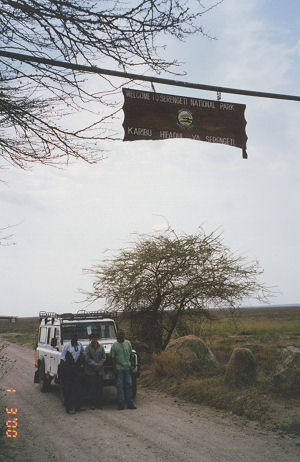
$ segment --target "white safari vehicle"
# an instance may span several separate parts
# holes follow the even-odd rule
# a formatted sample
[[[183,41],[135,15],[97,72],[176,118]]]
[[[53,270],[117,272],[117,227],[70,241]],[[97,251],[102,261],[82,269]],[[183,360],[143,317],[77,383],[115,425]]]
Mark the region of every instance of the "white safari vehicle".
[[[57,313],[41,311],[39,314],[39,329],[35,355],[35,363],[36,371],[34,377],[34,383],[39,383],[42,392],[48,391],[52,380],[57,384],[60,384],[60,358],[64,343],[70,341],[74,332],[78,334],[78,340],[82,343],[84,348],[90,343],[89,337],[92,332],[97,331],[100,335],[99,343],[103,345],[106,355],[106,360],[104,364],[104,386],[115,384],[115,380],[110,353],[111,347],[116,340],[117,329],[115,321],[112,317],[112,313],[108,313],[97,311],[89,311],[81,310],[75,314],[69,313],[57,314]],[[132,374],[133,393],[135,397],[137,387],[137,379],[139,375],[139,361],[137,353],[133,350],[132,359],[132,363],[134,367]]]

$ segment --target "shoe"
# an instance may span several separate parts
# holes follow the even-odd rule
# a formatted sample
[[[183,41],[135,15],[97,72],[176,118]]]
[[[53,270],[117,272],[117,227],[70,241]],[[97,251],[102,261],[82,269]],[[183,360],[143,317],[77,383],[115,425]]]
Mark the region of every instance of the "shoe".
[[[127,405],[127,409],[137,409],[135,405],[133,404],[135,403],[130,403]]]
[[[119,404],[117,408],[119,410],[124,410],[125,408],[124,404]]]
[[[94,406],[90,406],[91,411],[92,410],[95,410],[97,408]]]
[[[75,414],[75,410],[74,409],[70,409],[66,411],[68,412],[66,413],[71,414]]]
[[[103,407],[101,406],[97,406],[96,409],[101,410],[103,410]]]

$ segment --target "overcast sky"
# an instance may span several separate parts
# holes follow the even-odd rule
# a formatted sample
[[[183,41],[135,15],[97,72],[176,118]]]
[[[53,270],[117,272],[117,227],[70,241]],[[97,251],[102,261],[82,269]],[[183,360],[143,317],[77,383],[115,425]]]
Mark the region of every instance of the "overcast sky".
[[[252,259],[258,259],[264,271],[263,281],[270,286],[277,286],[278,293],[271,303],[291,304],[299,303],[300,245],[299,241],[300,221],[300,103],[222,94],[222,101],[246,104],[248,160],[243,160],[241,149],[190,140],[144,141],[110,144],[105,160],[93,166],[78,162],[61,170],[39,166],[28,172],[11,168],[0,172],[3,181],[0,185],[1,227],[17,224],[13,229],[15,246],[1,247],[0,281],[1,295],[0,315],[36,316],[40,310],[63,312],[85,308],[75,303],[83,299],[77,289],[91,289],[92,280],[81,272],[103,258],[105,249],[120,249],[132,238],[131,233],[150,233],[165,226],[167,220],[175,230],[193,234],[201,224],[206,231],[222,229],[225,243],[233,250]],[[221,5],[203,17],[203,25],[207,33],[216,36],[219,40],[210,40],[201,36],[191,38],[183,44],[168,42],[167,54],[187,63],[181,68],[187,72],[186,81],[244,89],[300,95],[300,0],[246,0],[225,0]],[[216,100],[216,93],[155,85],[156,91]],[[120,137],[123,133],[121,119],[119,123]]]

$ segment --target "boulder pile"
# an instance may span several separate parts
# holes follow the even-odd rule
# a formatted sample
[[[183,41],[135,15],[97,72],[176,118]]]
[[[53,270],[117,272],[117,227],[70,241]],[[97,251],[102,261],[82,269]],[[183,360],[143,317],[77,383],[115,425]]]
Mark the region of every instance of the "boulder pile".
[[[275,373],[273,379],[273,384],[276,390],[289,394],[294,394],[300,396],[300,349],[294,346],[288,346],[282,350],[281,360],[278,365]]]

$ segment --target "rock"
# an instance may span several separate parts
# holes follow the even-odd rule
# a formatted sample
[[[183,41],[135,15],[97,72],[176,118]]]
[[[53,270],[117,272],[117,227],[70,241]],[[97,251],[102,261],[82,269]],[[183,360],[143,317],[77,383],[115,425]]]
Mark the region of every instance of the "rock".
[[[194,335],[188,335],[176,339],[171,341],[166,347],[166,351],[170,351],[176,353],[185,364],[190,364],[197,363],[205,365],[210,363],[211,364],[218,364],[211,350],[207,346],[203,340],[199,337]]]
[[[242,344],[239,346],[243,348],[247,348],[249,349],[253,352],[259,352],[263,350],[264,348],[264,346],[260,344],[255,343],[251,343],[247,342]]]
[[[285,393],[291,394],[300,395],[300,348],[292,346],[287,346],[282,352],[280,363],[278,364],[277,369],[273,377],[273,384],[276,389]]]
[[[249,385],[256,383],[256,362],[253,354],[251,350],[247,348],[237,347],[233,351],[226,369],[225,382],[232,386]]]
[[[271,381],[270,380],[270,374],[266,373],[266,371],[261,367],[257,367],[257,371],[256,378],[257,382],[264,383]]]

